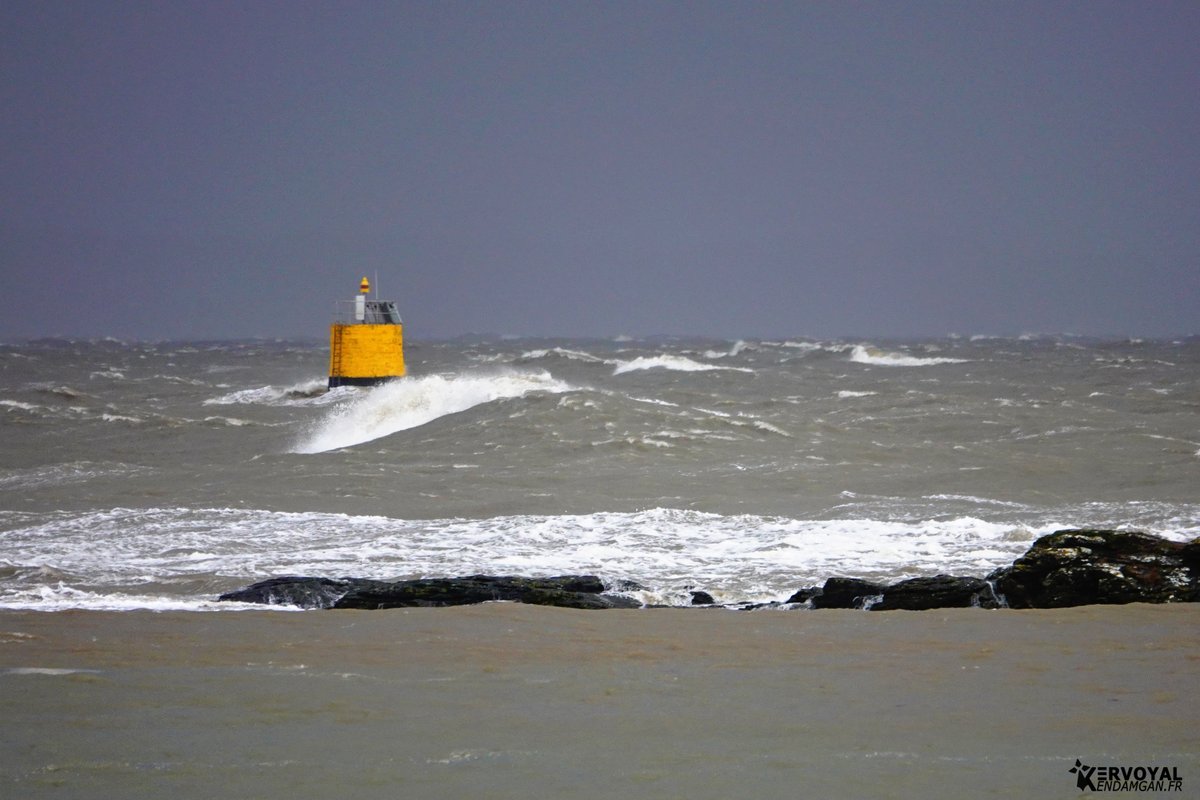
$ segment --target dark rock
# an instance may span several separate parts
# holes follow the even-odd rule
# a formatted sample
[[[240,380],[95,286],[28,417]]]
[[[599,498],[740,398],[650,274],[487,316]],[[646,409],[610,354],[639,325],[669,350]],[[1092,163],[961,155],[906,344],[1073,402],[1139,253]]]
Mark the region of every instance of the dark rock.
[[[304,608],[331,608],[340,598],[353,589],[384,582],[361,579],[335,579],[295,576],[284,576],[258,582],[242,589],[220,595],[218,600],[273,605],[292,605]]]
[[[717,608],[730,610],[745,611],[771,610],[784,608],[784,604],[777,601],[768,601],[756,603],[740,603],[717,606]]]
[[[712,595],[704,591],[694,590],[691,593],[691,605],[714,605],[716,602]]]
[[[629,598],[601,595],[603,584],[594,576],[549,578],[496,577],[479,575],[462,578],[428,579],[401,581],[383,586],[374,586],[351,590],[334,604],[334,608],[382,609],[399,607],[464,605],[492,601],[506,601],[574,608],[619,608],[640,607],[640,603]]]
[[[1012,566],[998,570],[988,577],[1012,608],[1052,608],[1096,604],[1200,602],[1200,538],[1184,544],[1139,532],[1083,529],[1058,531],[1040,538]]]
[[[826,609],[836,608],[841,609],[862,608],[866,601],[881,594],[885,586],[860,579],[835,577],[827,579],[820,593],[811,597],[812,607]]]
[[[882,600],[872,605],[870,610],[924,610],[938,608],[953,608],[978,606],[986,608],[999,608],[1000,604],[988,582],[978,578],[939,575],[934,577],[921,577],[905,580],[884,588]]]
[[[333,580],[324,578],[296,577],[270,579],[222,596],[218,599],[271,604],[290,604],[308,608],[375,609],[403,607],[464,605],[492,601],[507,601],[574,608],[638,608],[641,604],[629,598],[603,594],[605,587],[596,576],[568,576],[545,578],[476,575],[467,577],[407,580],[393,582],[358,579]]]
[[[807,587],[796,591],[784,602],[787,604],[801,604],[806,603],[810,600],[822,594],[823,590],[821,587]]]

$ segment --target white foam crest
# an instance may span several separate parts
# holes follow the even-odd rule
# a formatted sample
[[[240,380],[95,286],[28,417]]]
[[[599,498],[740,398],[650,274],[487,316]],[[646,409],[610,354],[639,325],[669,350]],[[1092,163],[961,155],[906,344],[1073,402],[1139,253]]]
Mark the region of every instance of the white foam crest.
[[[737,340],[728,351],[706,350],[703,354],[705,358],[716,359],[730,357],[734,357],[746,350],[757,350],[758,346],[743,340]]]
[[[278,387],[266,386],[256,388],[239,390],[214,398],[207,399],[202,403],[206,405],[260,404],[267,404],[283,399],[284,391]]]
[[[535,360],[554,356],[590,363],[616,364],[617,362],[600,358],[583,351],[575,350],[559,347],[554,348],[533,350],[523,353],[520,358],[526,360]]]
[[[804,353],[808,353],[820,351],[830,353],[841,353],[853,349],[854,345],[839,343],[833,343],[790,340],[778,343],[772,343],[776,346],[787,349],[798,350]]]
[[[241,427],[254,425],[255,423],[251,421],[238,418],[222,416],[208,416],[203,419],[203,423],[213,424],[221,426],[234,427]]]
[[[765,346],[790,349],[796,349],[804,351],[810,351],[824,349],[822,344],[815,342],[786,340],[784,341],[764,341],[761,343]]]
[[[857,363],[884,366],[925,366],[947,364],[965,363],[967,360],[942,357],[919,357],[898,353],[884,351],[868,345],[855,345],[851,351],[850,360]]]
[[[705,364],[683,356],[667,355],[658,356],[642,356],[629,361],[619,361],[612,374],[617,375],[635,371],[659,368],[676,371],[693,372],[723,370],[753,373],[752,369]]]
[[[325,395],[326,380],[311,380],[285,387],[269,386],[238,390],[221,396],[203,401],[203,405],[224,405],[247,404],[274,405],[294,405],[307,402],[314,398]]]
[[[145,420],[141,418],[117,414],[101,413],[98,417],[101,421],[110,422],[139,423],[145,422]]]
[[[533,392],[563,393],[573,388],[544,371],[536,372],[507,372],[473,375],[469,374],[449,376],[433,375],[398,380],[358,393],[331,413],[312,434],[293,450],[299,453],[317,453],[352,446],[426,424],[436,419],[500,399],[520,397]]]
[[[864,391],[842,390],[837,392],[837,397],[840,399],[848,399],[874,396],[879,393],[875,391]]]
[[[754,419],[751,423],[752,426],[760,430],[782,436],[788,438],[792,438],[790,433],[777,426],[760,419]]]
[[[940,500],[963,501],[983,505],[990,505],[1016,509],[1027,510],[1031,508],[1028,504],[970,495],[952,494],[936,494],[927,496],[928,500]]]

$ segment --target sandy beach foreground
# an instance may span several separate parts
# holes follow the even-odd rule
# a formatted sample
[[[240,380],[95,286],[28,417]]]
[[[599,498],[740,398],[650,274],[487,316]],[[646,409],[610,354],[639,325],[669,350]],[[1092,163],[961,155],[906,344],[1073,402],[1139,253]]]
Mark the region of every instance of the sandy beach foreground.
[[[578,611],[505,604],[472,607],[364,612],[1,612],[0,621],[0,795],[15,797],[160,797],[185,798],[368,797],[592,798],[601,795],[666,798],[847,797],[1080,797],[1072,766],[1172,767],[1183,787],[1164,796],[1200,796],[1199,605],[1091,607],[1051,611],[808,612],[688,610]]]

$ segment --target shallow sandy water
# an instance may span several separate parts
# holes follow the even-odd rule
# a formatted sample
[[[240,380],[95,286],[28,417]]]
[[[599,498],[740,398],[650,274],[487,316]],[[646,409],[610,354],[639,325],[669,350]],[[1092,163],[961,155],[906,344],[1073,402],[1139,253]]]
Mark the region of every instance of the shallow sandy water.
[[[282,797],[303,794],[418,798],[446,796],[592,798],[598,795],[659,798],[1080,796],[1070,769],[1078,757],[1086,764],[1177,766],[1186,797],[1200,795],[1199,606],[1094,607],[1049,611],[767,612],[673,609],[589,612],[503,604],[473,607],[376,612],[0,613],[0,795],[16,797]]]

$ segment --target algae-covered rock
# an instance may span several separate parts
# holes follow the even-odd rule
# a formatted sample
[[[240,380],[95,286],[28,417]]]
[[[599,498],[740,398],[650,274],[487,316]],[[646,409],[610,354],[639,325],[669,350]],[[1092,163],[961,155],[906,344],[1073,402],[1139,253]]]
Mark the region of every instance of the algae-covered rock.
[[[1184,544],[1141,532],[1108,530],[1076,529],[1059,531],[1039,538],[1012,566],[998,570],[989,577],[1012,608],[1050,608],[1097,604],[1189,602],[1200,601],[1200,538]]]

